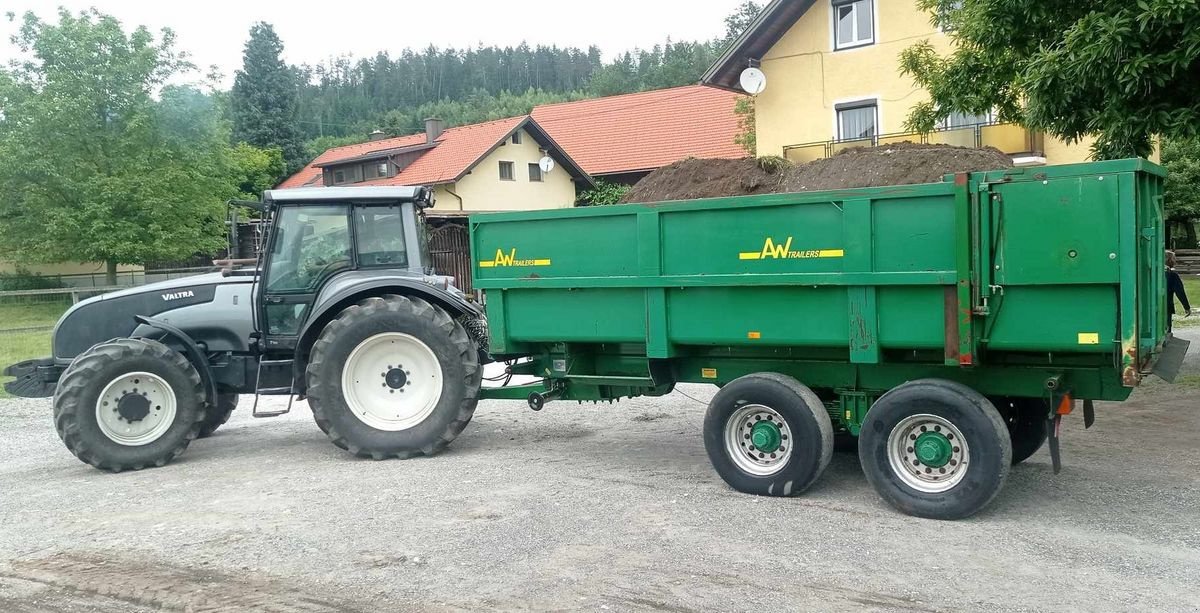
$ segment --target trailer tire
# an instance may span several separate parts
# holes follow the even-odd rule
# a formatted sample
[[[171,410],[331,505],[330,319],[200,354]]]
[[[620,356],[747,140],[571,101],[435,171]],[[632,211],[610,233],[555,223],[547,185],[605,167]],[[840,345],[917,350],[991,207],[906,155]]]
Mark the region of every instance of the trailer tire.
[[[833,430],[831,420],[818,396],[807,387],[790,377],[776,373],[756,373],[739,378],[721,388],[709,404],[704,424],[704,440],[707,453],[715,470],[730,487],[745,493],[767,496],[795,496],[806,490],[819,478],[830,462],[833,451]]]
[[[859,436],[859,458],[868,481],[884,500],[901,512],[923,518],[953,520],[971,516],[989,504],[1002,488],[1011,465],[1012,447],[1005,423],[997,409],[981,394],[960,383],[933,379],[913,381],[892,389],[877,400],[868,412]]]
[[[204,417],[197,438],[206,438],[212,436],[219,427],[227,423],[238,404],[239,398],[238,393],[219,393],[216,405],[211,405],[206,408]]]
[[[333,444],[360,457],[378,460],[436,454],[454,440],[468,424],[477,405],[482,376],[476,345],[464,329],[441,308],[414,296],[391,295],[368,298],[344,310],[322,330],[313,346],[306,371],[308,400],[318,426],[327,434]]]
[[[113,472],[163,466],[181,454],[197,435],[204,416],[205,395],[199,372],[182,354],[152,339],[121,338],[98,344],[76,357],[60,379],[53,401],[53,412],[56,431],[68,449],[81,460],[97,468]]]
[[[1012,443],[1012,465],[1016,465],[1024,461],[1039,451],[1048,439],[1049,431],[1048,419],[1049,411],[1045,400],[1040,398],[1014,397],[998,397],[990,399],[1000,412],[1006,423]]]

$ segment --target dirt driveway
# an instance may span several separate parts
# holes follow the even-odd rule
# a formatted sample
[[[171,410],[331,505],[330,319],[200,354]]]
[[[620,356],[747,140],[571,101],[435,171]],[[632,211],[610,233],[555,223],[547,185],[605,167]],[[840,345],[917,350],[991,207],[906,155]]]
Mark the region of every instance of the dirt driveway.
[[[1070,417],[1064,441],[1065,471],[1055,477],[1044,452],[1013,471],[1005,490],[983,514],[970,520],[947,524],[904,517],[884,505],[868,487],[853,454],[837,454],[826,475],[804,496],[792,499],[755,498],[732,492],[709,468],[700,436],[703,407],[682,394],[595,407],[558,403],[535,415],[516,403],[485,403],[464,435],[441,457],[411,461],[370,462],[353,459],[327,442],[302,404],[288,417],[260,422],[239,414],[213,438],[198,442],[167,468],[109,476],[80,463],[61,446],[49,420],[49,401],[1,401],[0,412],[0,611],[418,611],[425,610],[850,611],[1200,610],[1200,366],[1193,355],[1183,386],[1147,385],[1124,405],[1099,405],[1097,426],[1085,433],[1080,415]],[[712,388],[682,385],[685,394],[707,401]]]

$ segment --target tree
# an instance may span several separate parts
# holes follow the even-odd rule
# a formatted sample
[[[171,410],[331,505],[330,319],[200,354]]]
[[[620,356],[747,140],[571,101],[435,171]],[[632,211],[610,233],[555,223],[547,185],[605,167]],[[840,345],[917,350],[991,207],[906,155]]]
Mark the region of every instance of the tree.
[[[721,42],[723,47],[730,44],[742,34],[753,22],[762,11],[763,6],[756,2],[748,0],[739,4],[732,13],[727,16],[724,20],[726,27],[726,32]]]
[[[931,94],[931,101],[916,105],[907,123],[910,129],[927,132],[954,111],[979,114],[995,110],[1002,121],[1012,121],[1072,142],[1094,135],[1093,158],[1102,159],[1150,155],[1154,136],[1191,137],[1200,129],[1200,4],[1192,0],[1068,0],[1049,2],[1034,0],[918,0],[919,7],[932,13],[933,21],[949,31],[956,48],[948,57],[941,57],[927,40],[902,52],[901,69]]]
[[[739,132],[734,139],[735,143],[741,145],[748,155],[755,156],[757,149],[756,135],[757,131],[756,125],[755,102],[754,98],[744,96],[737,99],[734,110],[739,119]]]
[[[236,73],[230,101],[233,121],[233,137],[235,142],[244,142],[263,149],[278,148],[283,152],[287,173],[294,173],[305,165],[303,142],[298,127],[298,109],[296,73],[284,63],[281,57],[284,46],[270,24],[260,22],[251,27],[249,39],[244,48],[243,68]]]
[[[42,22],[32,13],[25,14],[13,39],[25,59],[0,72],[0,189],[0,250],[7,257],[29,262],[105,261],[109,282],[115,282],[117,265],[181,258],[222,246],[222,201],[232,195],[227,158],[228,138],[210,98],[192,88],[164,87],[164,82],[191,69],[185,57],[174,50],[174,34],[164,29],[158,40],[142,26],[127,34],[116,19],[92,10],[75,15],[60,9],[57,23]],[[151,95],[161,88],[158,102]]]
[[[276,148],[261,149],[245,143],[240,143],[231,149],[231,183],[236,186],[238,192],[234,197],[241,200],[258,200],[263,192],[274,187],[285,173],[286,166],[281,149]]]
[[[1183,248],[1197,248],[1197,240],[1195,223],[1200,217],[1200,139],[1165,139],[1162,144],[1161,159],[1168,172],[1165,187],[1164,201],[1166,209],[1167,235],[1169,242],[1174,238],[1177,246]],[[1183,234],[1176,240],[1174,234]]]

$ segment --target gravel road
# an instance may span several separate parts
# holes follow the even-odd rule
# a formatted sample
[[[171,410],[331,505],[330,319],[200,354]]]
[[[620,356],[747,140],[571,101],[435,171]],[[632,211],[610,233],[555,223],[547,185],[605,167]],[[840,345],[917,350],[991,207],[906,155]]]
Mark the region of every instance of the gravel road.
[[[1065,470],[1055,477],[1045,451],[1012,471],[1006,488],[984,514],[950,524],[910,518],[890,510],[868,487],[854,454],[836,454],[827,472],[805,496],[789,499],[756,498],[731,492],[709,467],[700,436],[703,407],[683,394],[597,406],[554,403],[536,415],[518,403],[484,402],[471,426],[446,454],[430,459],[378,462],[356,460],[328,443],[301,402],[290,416],[256,421],[242,410],[213,438],[195,442],[179,460],[165,468],[111,476],[80,463],[63,448],[51,425],[49,400],[0,402],[0,612],[305,611],[589,610],[634,611],[1031,611],[1200,610],[1200,367],[1193,348],[1186,387],[1149,383],[1126,404],[1099,404],[1097,426],[1085,433],[1080,414],[1068,418],[1064,440]],[[680,390],[703,402],[715,388],[688,385]]]

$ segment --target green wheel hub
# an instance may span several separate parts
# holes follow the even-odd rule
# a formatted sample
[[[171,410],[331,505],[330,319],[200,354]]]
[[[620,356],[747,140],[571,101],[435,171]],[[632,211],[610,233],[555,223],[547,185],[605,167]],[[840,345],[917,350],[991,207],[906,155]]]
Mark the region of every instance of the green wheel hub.
[[[782,438],[780,429],[778,425],[771,421],[760,421],[754,425],[751,431],[751,441],[754,446],[754,448],[765,453],[773,453],[781,447]]]
[[[940,432],[925,432],[918,437],[914,445],[916,457],[923,465],[935,468],[944,467],[952,458],[954,449],[952,444],[945,435]]]

